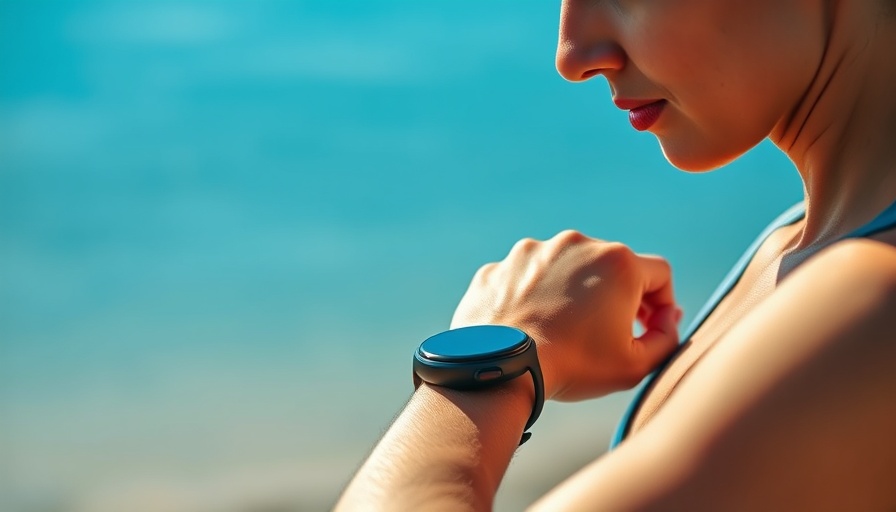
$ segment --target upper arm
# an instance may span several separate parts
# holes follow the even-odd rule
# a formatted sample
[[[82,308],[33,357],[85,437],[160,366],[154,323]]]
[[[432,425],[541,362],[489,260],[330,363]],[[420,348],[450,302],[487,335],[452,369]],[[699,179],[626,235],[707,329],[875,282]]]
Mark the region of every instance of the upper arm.
[[[660,509],[692,510],[709,509],[803,509],[891,509],[896,507],[896,341],[896,249],[873,241],[845,241],[811,259],[784,281],[778,290],[735,326],[682,383],[653,421],[607,456],[582,470],[538,503],[549,509],[586,507],[603,510]]]

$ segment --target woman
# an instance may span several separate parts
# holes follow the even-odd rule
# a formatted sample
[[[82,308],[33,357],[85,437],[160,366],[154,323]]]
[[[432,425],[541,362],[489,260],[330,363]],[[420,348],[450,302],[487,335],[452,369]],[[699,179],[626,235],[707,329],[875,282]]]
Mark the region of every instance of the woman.
[[[517,327],[535,339],[547,399],[581,401],[633,386],[675,353],[634,409],[618,448],[587,466],[533,505],[543,510],[734,510],[893,510],[896,506],[896,333],[896,228],[896,63],[896,3],[892,0],[563,0],[556,68],[570,82],[602,75],[609,81],[617,107],[629,110],[633,127],[655,133],[669,162],[684,170],[701,171],[724,165],[768,137],[792,159],[805,184],[805,210],[774,224],[706,318],[678,350],[677,324],[681,315],[673,294],[670,269],[662,258],[635,254],[623,246],[566,231],[545,242],[521,240],[502,262],[487,265],[478,272],[454,315],[451,328],[496,323]],[[485,390],[466,391],[424,382],[345,491],[339,509],[437,510],[488,509],[532,411],[535,394],[532,378],[513,378]],[[630,326],[635,318],[646,328],[644,334],[633,339]]]

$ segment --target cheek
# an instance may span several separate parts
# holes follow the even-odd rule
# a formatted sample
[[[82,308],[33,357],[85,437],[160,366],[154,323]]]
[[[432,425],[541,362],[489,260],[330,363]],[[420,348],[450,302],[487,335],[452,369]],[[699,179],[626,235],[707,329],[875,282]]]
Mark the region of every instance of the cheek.
[[[643,52],[643,73],[652,81],[664,89],[670,102],[666,118],[656,132],[668,160],[678,168],[695,171],[711,169],[726,164],[763,140],[780,120],[791,112],[811,82],[821,57],[821,31],[804,17],[797,19],[784,13],[771,20],[755,9],[749,12],[739,12],[732,20],[732,14],[694,19],[685,24],[655,23],[650,29],[654,37],[637,49]]]
[[[744,117],[755,113],[752,93],[763,81],[747,72],[738,63],[738,57],[727,48],[720,46],[718,35],[688,24],[657,23],[650,27],[651,38],[631,52],[632,62],[639,62],[644,76],[663,91],[663,95],[669,102],[662,121],[654,131],[669,162],[680,169],[691,171],[700,171],[716,168],[729,162],[760,141],[772,127],[768,123]]]

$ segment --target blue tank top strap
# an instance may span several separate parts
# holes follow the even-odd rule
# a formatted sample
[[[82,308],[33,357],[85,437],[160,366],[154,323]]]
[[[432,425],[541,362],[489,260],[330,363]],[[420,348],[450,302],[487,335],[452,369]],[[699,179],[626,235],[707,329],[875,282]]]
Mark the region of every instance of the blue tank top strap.
[[[682,344],[689,340],[706,319],[736,284],[763,242],[776,230],[784,226],[789,225],[803,218],[805,214],[804,203],[800,202],[788,209],[764,229],[732,268],[699,312],[680,338]],[[610,449],[615,448],[627,435],[631,422],[647,391],[672,358],[671,356],[641,384],[623,415],[610,442]],[[896,208],[892,208],[894,215],[896,215]]]
[[[844,238],[854,238],[867,237],[882,231],[888,230],[896,226],[896,201],[885,210],[878,215],[875,219],[852,232]]]

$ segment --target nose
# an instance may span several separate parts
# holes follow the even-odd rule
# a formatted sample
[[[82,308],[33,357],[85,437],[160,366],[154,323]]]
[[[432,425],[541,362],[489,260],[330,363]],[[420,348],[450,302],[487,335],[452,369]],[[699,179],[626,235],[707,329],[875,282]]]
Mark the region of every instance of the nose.
[[[626,56],[624,51],[614,38],[612,6],[607,11],[607,2],[598,2],[578,0],[563,0],[561,7],[559,35],[556,57],[556,67],[560,75],[567,80],[574,82],[583,81],[602,73],[621,70],[625,66]]]

